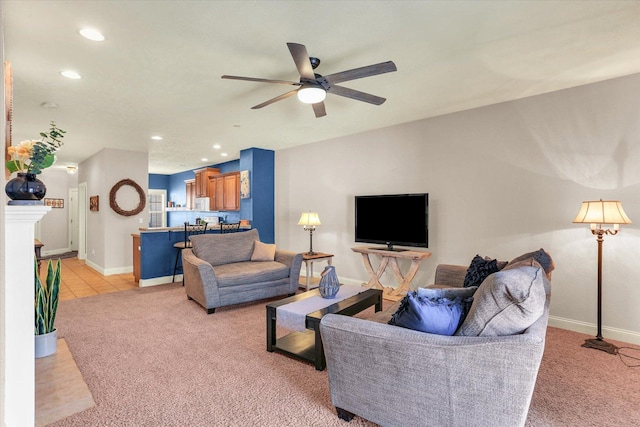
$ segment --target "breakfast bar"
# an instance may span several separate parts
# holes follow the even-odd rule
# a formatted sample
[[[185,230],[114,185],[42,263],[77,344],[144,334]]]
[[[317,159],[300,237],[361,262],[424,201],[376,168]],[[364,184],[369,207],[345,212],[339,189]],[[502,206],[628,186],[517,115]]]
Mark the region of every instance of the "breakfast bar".
[[[184,237],[184,226],[176,227],[139,228],[139,232],[131,235],[134,240],[133,249],[134,266],[139,265],[139,272],[134,271],[134,276],[139,277],[139,286],[143,287],[169,283],[172,282],[173,273],[176,250],[173,245],[178,242],[183,241]],[[220,233],[221,226],[219,224],[209,226],[206,233]],[[240,226],[240,231],[245,231],[251,229],[250,225]]]

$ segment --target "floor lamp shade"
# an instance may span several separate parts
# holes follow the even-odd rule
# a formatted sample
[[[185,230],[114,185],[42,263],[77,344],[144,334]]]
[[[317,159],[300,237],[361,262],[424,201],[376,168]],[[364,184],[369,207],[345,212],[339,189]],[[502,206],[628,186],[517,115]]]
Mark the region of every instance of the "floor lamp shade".
[[[597,201],[583,201],[580,210],[573,223],[589,223],[592,234],[597,237],[598,250],[597,303],[597,334],[595,339],[587,339],[582,347],[593,348],[613,354],[617,354],[618,348],[614,345],[603,340],[602,333],[602,254],[603,236],[606,234],[614,235],[618,233],[619,229],[619,224],[630,224],[631,221],[624,211],[620,201],[604,201],[601,199]],[[603,224],[608,225],[613,225],[613,230],[601,227]]]

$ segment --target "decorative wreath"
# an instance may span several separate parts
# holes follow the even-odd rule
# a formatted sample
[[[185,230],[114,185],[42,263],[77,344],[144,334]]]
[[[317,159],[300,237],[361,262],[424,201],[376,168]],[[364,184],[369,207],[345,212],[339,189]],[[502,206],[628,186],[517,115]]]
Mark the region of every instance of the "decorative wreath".
[[[110,191],[109,199],[110,201],[110,207],[117,213],[124,216],[131,216],[136,215],[141,212],[144,208],[146,203],[146,196],[144,190],[134,181],[130,179],[123,179],[113,186],[113,187]],[[120,208],[117,203],[116,198],[116,194],[119,189],[125,185],[129,185],[135,189],[139,196],[139,203],[137,207],[132,210],[127,211]]]

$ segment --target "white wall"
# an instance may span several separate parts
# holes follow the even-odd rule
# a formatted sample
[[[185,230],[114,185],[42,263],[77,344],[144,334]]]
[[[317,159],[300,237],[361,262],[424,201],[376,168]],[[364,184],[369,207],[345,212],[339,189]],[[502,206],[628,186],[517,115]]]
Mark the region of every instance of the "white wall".
[[[553,275],[552,324],[595,334],[596,312],[596,240],[585,225],[571,224],[583,200],[620,199],[633,224],[623,227],[618,236],[605,236],[603,270],[603,323],[606,336],[640,343],[640,285],[640,264],[635,260],[640,251],[640,104],[637,99],[640,88],[640,74],[481,108],[276,152],[276,242],[280,247],[300,251],[308,249],[308,234],[296,225],[301,211],[318,211],[323,225],[314,233],[314,250],[335,253],[334,264],[342,280],[368,281],[359,255],[349,249],[354,246],[354,195],[423,192],[430,193],[430,258],[424,261],[413,286],[431,283],[437,263],[468,264],[476,253],[508,260],[524,252],[544,247],[554,256],[557,267]],[[402,220],[402,212],[380,212],[380,227],[388,221]],[[396,284],[389,274],[384,282]]]
[[[71,175],[66,172],[66,169],[52,167],[44,170],[44,171],[37,177],[45,183],[47,190],[45,198],[64,199],[64,208],[54,208],[40,221],[40,239],[43,244],[42,253],[44,255],[64,253],[70,250],[68,241],[69,231],[69,222],[68,224],[70,206],[69,199],[69,189],[77,187],[78,179],[77,174]]]
[[[78,182],[87,182],[87,202],[90,196],[99,195],[99,211],[87,213],[87,265],[106,275],[133,272],[132,239],[131,234],[137,232],[138,228],[147,224],[148,206],[137,216],[121,216],[111,209],[109,202],[109,192],[122,179],[132,179],[142,188],[145,194],[148,192],[148,153],[135,152],[111,149],[105,149],[78,165]],[[120,208],[127,211],[135,208],[139,202],[138,194],[129,186],[124,186],[117,192],[116,200]]]

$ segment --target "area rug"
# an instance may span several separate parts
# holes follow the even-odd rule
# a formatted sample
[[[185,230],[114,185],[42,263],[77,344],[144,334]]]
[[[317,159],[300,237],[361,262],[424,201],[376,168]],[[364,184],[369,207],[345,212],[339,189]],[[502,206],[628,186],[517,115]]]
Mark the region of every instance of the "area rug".
[[[346,426],[337,416],[331,402],[326,371],[319,372],[310,364],[280,354],[266,352],[265,319],[265,301],[217,309],[211,316],[195,302],[187,300],[182,286],[171,284],[60,302],[57,324],[59,335],[65,339],[94,398],[96,406],[57,422],[54,426]],[[549,426],[631,426],[640,424],[640,370],[626,367],[618,357],[580,346],[584,335],[549,327],[547,346],[527,423],[530,427]],[[348,426],[374,426],[369,422],[356,416]],[[428,425],[428,408],[425,408],[425,425]]]
[[[78,253],[78,251],[71,251],[69,252],[65,252],[65,253],[49,255],[41,257],[41,260],[47,260],[52,259],[50,260],[64,259],[77,257]]]

